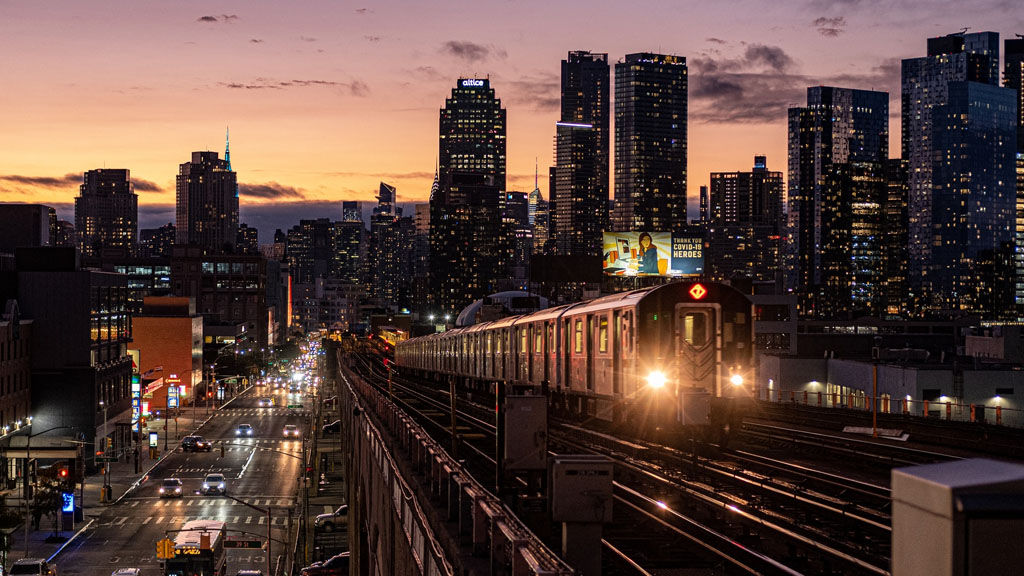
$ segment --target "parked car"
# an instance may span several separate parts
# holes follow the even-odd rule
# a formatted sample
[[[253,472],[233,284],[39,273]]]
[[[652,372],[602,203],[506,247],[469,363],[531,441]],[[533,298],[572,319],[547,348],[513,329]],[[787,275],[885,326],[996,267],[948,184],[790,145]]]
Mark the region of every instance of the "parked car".
[[[323,425],[322,430],[323,435],[337,433],[340,431],[340,420],[336,420],[328,424]]]
[[[223,474],[215,473],[217,474],[208,474],[204,480],[201,489],[201,493],[204,495],[217,494],[224,494],[226,491],[226,482]]]
[[[181,444],[182,450],[186,452],[190,451],[195,452],[205,451],[208,452],[212,451],[212,444],[203,437],[196,435],[183,437]]]
[[[317,516],[314,522],[314,529],[318,531],[333,532],[337,526],[347,526],[347,517],[348,505],[340,505],[333,513],[321,514]]]
[[[165,478],[158,491],[161,498],[167,498],[182,497],[183,492],[181,480],[175,477]]]
[[[43,558],[27,558],[15,561],[11,567],[7,574],[13,576],[23,575],[46,576],[56,576],[57,572],[56,565],[50,564]]]
[[[236,436],[243,437],[252,437],[254,432],[253,428],[250,424],[244,423],[239,425],[236,429]]]
[[[289,424],[284,426],[283,433],[283,437],[287,438],[292,437],[296,438],[300,437],[300,432],[297,426],[292,424]]]
[[[346,576],[349,574],[350,552],[343,552],[317,565],[316,564],[302,568],[301,572],[302,576]]]

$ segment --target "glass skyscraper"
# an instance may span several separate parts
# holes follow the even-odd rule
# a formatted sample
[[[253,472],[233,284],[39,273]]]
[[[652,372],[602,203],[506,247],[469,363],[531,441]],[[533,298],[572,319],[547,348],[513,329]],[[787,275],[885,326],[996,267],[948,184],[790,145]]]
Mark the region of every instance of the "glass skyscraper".
[[[601,253],[603,231],[607,226],[607,211],[609,176],[609,70],[607,55],[573,50],[561,64],[561,119],[556,125],[556,164],[551,189],[557,210],[551,215],[557,253],[569,255],[597,255]]]
[[[627,54],[615,67],[615,203],[614,224],[617,230],[670,231],[686,227],[688,70],[684,57],[647,53]]]
[[[888,93],[846,88],[820,86],[807,88],[807,107],[789,108],[788,150],[789,258],[789,281],[798,294],[801,314],[807,317],[826,317],[833,311],[822,308],[825,287],[842,281],[829,275],[839,271],[826,269],[825,245],[833,231],[828,227],[839,222],[828,219],[826,202],[853,199],[842,195],[840,190],[829,190],[828,185],[836,186],[845,181],[837,171],[848,173],[850,169],[839,167],[848,164],[872,164],[877,166],[871,170],[882,174],[888,155]],[[831,250],[850,250],[832,244]],[[869,170],[861,165],[856,171]],[[836,175],[830,182],[830,173]]]
[[[927,299],[932,310],[944,312],[976,309],[972,301],[974,261],[982,251],[998,251],[1003,243],[1013,240],[1015,209],[1016,94],[1010,89],[998,87],[998,33],[986,32],[975,34],[958,34],[929,39],[927,56],[902,61],[902,103],[903,131],[902,154],[908,165],[909,257],[910,288]]]

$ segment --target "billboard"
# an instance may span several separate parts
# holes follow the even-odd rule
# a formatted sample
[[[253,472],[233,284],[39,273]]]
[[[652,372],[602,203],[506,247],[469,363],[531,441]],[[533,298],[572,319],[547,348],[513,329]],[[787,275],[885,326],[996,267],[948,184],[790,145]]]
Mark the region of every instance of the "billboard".
[[[688,276],[704,274],[703,238],[699,236],[675,234],[664,232],[631,231],[629,232],[603,232],[603,270],[605,274],[624,276]]]

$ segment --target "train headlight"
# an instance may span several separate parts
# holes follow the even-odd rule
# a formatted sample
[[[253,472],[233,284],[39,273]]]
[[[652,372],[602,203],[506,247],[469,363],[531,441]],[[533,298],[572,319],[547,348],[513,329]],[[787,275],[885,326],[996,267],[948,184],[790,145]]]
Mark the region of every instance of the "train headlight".
[[[648,374],[647,379],[648,387],[659,389],[664,388],[667,383],[667,378],[664,373],[658,371],[654,371]]]
[[[742,386],[744,382],[743,376],[739,374],[733,374],[730,379],[730,382],[735,386]]]

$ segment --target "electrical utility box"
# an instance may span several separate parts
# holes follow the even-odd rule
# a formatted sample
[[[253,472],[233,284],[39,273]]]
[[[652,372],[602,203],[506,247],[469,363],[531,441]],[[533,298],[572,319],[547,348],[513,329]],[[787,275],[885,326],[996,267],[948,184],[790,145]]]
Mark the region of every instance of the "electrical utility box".
[[[613,481],[613,462],[604,456],[588,455],[564,455],[555,457],[552,467],[551,498],[552,520],[556,522],[577,523],[606,523],[612,521]]]
[[[503,467],[506,471],[547,470],[547,398],[543,396],[532,396],[506,396],[504,405],[505,415],[505,439]]]
[[[1024,533],[1024,466],[1005,462],[982,459],[968,459],[892,470],[891,489],[893,506],[892,521],[892,575],[969,576],[1015,573],[1024,565],[1024,547],[1020,536]]]
[[[679,395],[679,421],[684,426],[705,426],[709,424],[711,412],[710,408],[711,394],[703,388],[681,388]]]

